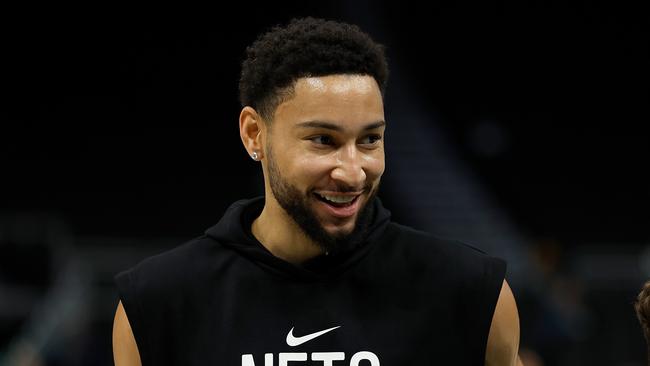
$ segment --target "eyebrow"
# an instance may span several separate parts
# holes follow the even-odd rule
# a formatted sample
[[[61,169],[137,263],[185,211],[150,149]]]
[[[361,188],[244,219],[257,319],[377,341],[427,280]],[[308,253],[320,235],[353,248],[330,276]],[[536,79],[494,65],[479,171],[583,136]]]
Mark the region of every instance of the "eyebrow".
[[[305,128],[319,128],[328,129],[341,132],[344,130],[341,126],[333,123],[321,121],[308,121],[297,124],[298,127]],[[363,131],[375,129],[386,125],[386,122],[382,120],[382,121],[373,122],[363,127]]]

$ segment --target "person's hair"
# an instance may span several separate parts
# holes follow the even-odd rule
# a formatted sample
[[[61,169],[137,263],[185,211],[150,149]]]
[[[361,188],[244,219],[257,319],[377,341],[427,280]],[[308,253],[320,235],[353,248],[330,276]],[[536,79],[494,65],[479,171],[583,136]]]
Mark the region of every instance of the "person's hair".
[[[246,49],[246,56],[242,66],[239,84],[240,101],[242,106],[250,106],[257,110],[264,119],[270,122],[278,105],[292,96],[294,85],[297,79],[304,77],[314,77],[338,74],[355,74],[372,76],[378,84],[383,97],[388,76],[388,67],[383,45],[377,43],[355,25],[308,17],[292,20],[284,27],[276,26],[260,36],[253,44]]]
[[[647,347],[648,363],[650,366],[650,281],[647,281],[638,295],[636,302],[635,301],[634,306],[639,321],[643,330],[646,341]]]

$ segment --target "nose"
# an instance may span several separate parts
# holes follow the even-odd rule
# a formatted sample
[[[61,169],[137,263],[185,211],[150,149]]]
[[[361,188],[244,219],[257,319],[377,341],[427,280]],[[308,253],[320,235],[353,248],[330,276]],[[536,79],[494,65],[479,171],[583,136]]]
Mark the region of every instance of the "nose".
[[[349,144],[341,147],[336,155],[336,167],[332,170],[331,175],[332,179],[343,186],[345,189],[353,191],[360,191],[364,188],[366,180],[366,175],[363,154],[359,152],[356,144]]]

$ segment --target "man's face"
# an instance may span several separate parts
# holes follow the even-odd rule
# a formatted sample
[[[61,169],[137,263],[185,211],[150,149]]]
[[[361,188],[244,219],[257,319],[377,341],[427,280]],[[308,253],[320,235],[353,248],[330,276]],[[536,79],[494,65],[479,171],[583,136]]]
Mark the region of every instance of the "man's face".
[[[267,163],[266,170],[268,180],[273,196],[303,231],[326,250],[335,250],[347,243],[348,239],[364,230],[369,220],[370,211],[367,204],[376,193],[384,170],[384,136],[385,124],[382,98],[376,81],[371,76],[349,75],[334,75],[330,76],[303,78],[296,81],[294,96],[277,107],[269,133],[266,148]]]

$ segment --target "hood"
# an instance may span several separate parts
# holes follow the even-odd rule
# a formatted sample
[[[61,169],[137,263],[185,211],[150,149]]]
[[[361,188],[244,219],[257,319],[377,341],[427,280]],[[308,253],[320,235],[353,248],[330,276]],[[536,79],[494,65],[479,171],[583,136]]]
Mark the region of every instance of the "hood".
[[[205,231],[207,236],[236,251],[267,270],[283,276],[304,280],[316,280],[328,278],[340,274],[367,254],[384,231],[390,220],[390,211],[384,208],[379,198],[375,197],[370,203],[371,207],[371,217],[368,229],[364,235],[358,238],[346,249],[338,252],[320,255],[299,265],[290,263],[275,256],[264,247],[254,236],[251,231],[252,222],[260,215],[264,206],[264,196],[255,198],[237,201],[230,206],[217,224]]]

